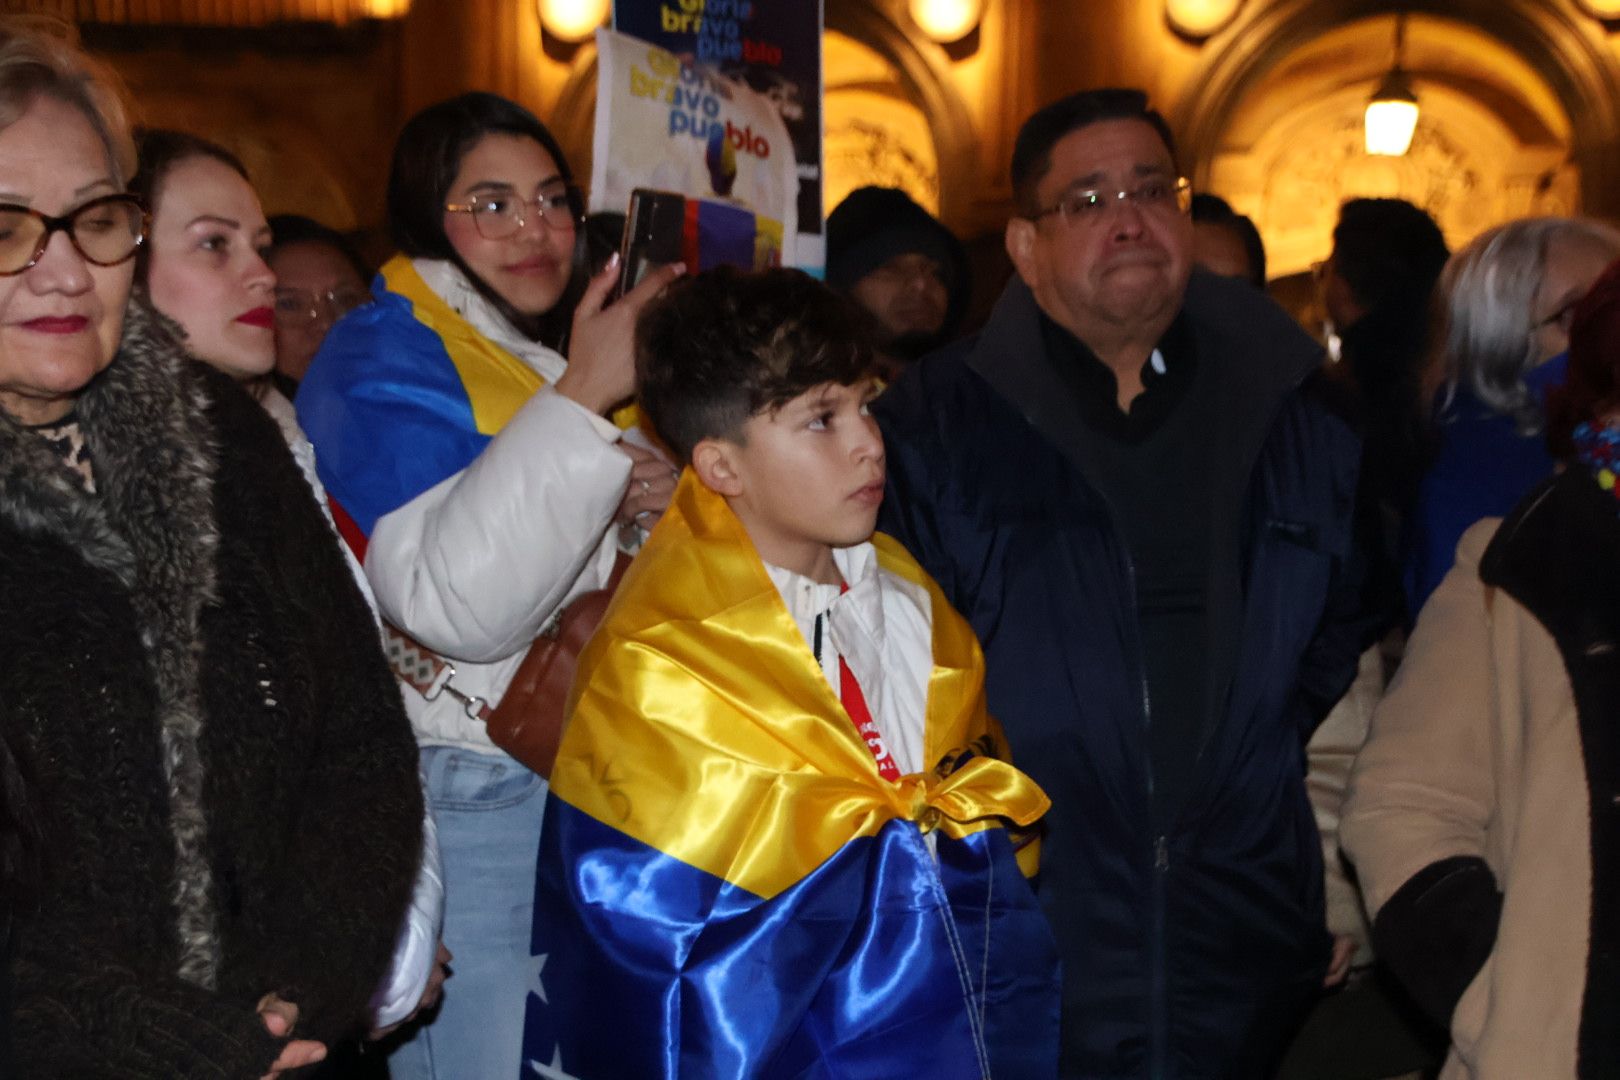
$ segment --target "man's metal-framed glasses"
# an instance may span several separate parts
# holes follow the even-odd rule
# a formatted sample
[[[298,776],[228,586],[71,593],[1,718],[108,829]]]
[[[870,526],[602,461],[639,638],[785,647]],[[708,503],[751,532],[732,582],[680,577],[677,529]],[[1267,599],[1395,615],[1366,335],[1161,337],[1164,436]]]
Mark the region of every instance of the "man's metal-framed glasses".
[[[555,231],[577,228],[580,218],[578,194],[573,188],[565,188],[528,199],[512,193],[477,195],[462,203],[448,203],[445,207],[446,212],[470,214],[480,237],[493,240],[504,239],[517,233],[530,220],[537,220],[548,229]],[[535,217],[526,216],[531,206]]]
[[[318,322],[324,317],[333,322],[372,299],[363,289],[342,288],[316,293],[309,290],[277,285],[274,295],[273,308],[276,321],[286,327]]]
[[[1055,204],[1027,215],[1029,220],[1036,221],[1056,213],[1068,224],[1101,221],[1110,208],[1129,202],[1144,211],[1171,211],[1186,213],[1191,206],[1191,185],[1186,177],[1173,179],[1148,179],[1133,190],[1078,189],[1065,192]]]
[[[89,263],[104,267],[120,264],[133,256],[147,235],[148,217],[141,199],[133,194],[112,194],[93,199],[64,215],[53,217],[24,206],[0,203],[0,276],[16,275],[36,265],[49,243],[51,235],[58,231],[65,232],[76,251]]]

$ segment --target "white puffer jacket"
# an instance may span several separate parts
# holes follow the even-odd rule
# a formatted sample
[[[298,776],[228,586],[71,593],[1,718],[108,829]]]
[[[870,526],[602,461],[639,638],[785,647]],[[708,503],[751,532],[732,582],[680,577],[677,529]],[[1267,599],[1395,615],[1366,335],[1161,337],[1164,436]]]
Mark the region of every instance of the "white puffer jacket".
[[[612,567],[617,539],[611,524],[628,482],[631,460],[616,447],[621,433],[615,425],[549,388],[567,367],[563,356],[518,334],[452,263],[417,259],[407,265],[468,326],[540,376],[548,384],[520,406],[470,463],[374,521],[363,565],[383,616],[456,664],[453,684],[462,693],[497,704],[528,648],[552,615],[578,594],[603,586]],[[448,693],[431,702],[408,690],[405,701],[420,742],[496,753],[481,723]],[[399,277],[401,259],[379,277],[378,303],[362,310],[371,340],[419,339],[425,327],[387,325],[415,319],[410,302],[388,292],[390,269]],[[325,345],[298,398],[299,415],[314,438],[327,487],[342,499],[342,484],[325,472],[331,456],[319,433],[332,425],[307,419],[324,403],[305,399],[312,389],[320,393],[319,367],[327,352]],[[392,364],[390,393],[399,394],[400,365]],[[333,331],[342,346],[344,322]],[[338,362],[364,362],[350,356],[332,358]],[[430,457],[435,447],[412,447]]]

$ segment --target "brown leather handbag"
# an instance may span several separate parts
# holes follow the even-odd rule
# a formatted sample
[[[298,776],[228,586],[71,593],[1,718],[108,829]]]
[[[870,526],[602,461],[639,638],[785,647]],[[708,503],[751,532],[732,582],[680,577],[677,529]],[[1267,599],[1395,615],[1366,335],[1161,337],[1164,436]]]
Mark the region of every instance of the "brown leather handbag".
[[[631,559],[620,551],[605,587],[576,597],[530,647],[498,704],[491,708],[484,699],[466,694],[454,686],[455,664],[433,652],[391,624],[384,623],[387,657],[397,677],[430,701],[445,693],[461,703],[469,716],[484,721],[492,743],[543,777],[548,777],[561,739],[566,704],[579,655],[597,628]]]

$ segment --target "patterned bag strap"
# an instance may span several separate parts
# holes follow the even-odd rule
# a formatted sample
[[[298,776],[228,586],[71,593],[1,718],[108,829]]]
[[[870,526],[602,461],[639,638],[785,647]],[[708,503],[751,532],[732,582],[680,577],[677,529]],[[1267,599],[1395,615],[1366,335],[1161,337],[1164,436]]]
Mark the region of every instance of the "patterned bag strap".
[[[390,667],[398,679],[429,701],[435,700],[442,694],[447,694],[462,705],[469,719],[488,721],[491,710],[485,698],[466,694],[452,683],[457,670],[452,662],[414,639],[394,625],[383,621],[385,653]]]

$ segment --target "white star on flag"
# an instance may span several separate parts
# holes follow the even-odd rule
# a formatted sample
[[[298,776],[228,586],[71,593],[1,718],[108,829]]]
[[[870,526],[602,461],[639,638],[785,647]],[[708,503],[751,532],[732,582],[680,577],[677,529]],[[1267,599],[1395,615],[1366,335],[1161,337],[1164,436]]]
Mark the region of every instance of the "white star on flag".
[[[530,958],[533,968],[529,993],[533,994],[539,998],[543,1004],[550,1004],[541,978],[543,969],[550,954],[540,954]]]
[[[545,1080],[580,1080],[571,1074],[564,1072],[561,1063],[560,1046],[554,1052],[552,1060],[549,1064],[530,1059],[528,1063],[529,1068]]]

